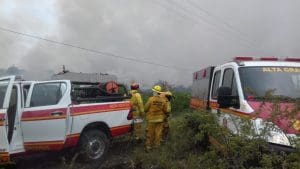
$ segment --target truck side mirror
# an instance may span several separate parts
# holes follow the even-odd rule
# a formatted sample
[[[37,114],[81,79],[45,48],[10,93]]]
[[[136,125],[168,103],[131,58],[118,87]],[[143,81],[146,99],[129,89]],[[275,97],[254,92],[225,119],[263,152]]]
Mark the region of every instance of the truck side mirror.
[[[239,102],[239,97],[237,96],[232,96],[232,89],[230,87],[222,86],[218,89],[218,94],[217,101],[219,105],[219,108],[227,108],[231,107],[238,108],[240,107]]]

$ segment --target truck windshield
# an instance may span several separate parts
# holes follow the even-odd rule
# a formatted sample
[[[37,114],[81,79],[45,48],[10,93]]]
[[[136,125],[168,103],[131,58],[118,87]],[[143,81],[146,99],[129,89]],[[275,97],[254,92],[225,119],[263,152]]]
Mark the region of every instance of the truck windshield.
[[[5,97],[9,83],[9,80],[5,79],[7,80],[0,80],[0,109],[3,109],[3,106]]]
[[[239,69],[240,77],[245,99],[258,99],[263,98],[263,99],[276,97],[276,98],[288,100],[290,99],[293,100],[300,98],[300,67],[243,67]]]

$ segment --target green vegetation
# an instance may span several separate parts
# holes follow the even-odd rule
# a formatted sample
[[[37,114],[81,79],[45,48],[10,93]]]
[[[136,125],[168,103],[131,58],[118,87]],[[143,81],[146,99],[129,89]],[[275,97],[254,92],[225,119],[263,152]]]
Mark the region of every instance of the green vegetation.
[[[189,104],[191,96],[190,94],[182,92],[174,92],[174,97],[171,103],[172,103],[172,110],[173,114],[177,115],[177,113],[181,113],[184,112],[189,109]]]
[[[239,122],[241,126],[241,134],[237,136],[230,133],[227,129],[220,127],[217,123],[216,117],[212,114],[204,111],[200,112],[189,109],[189,105],[190,95],[186,93],[175,92],[172,102],[172,113],[173,117],[170,122],[171,131],[169,140],[159,148],[148,153],[145,153],[142,145],[134,148],[130,157],[131,159],[131,164],[129,168],[137,168],[146,169],[150,168],[165,169],[177,169],[210,168],[226,169],[255,168],[288,168],[286,169],[300,168],[300,149],[298,148],[295,152],[291,153],[276,152],[270,151],[269,145],[261,138],[268,133],[263,132],[259,135],[255,134],[252,130],[250,121],[246,119]]]
[[[146,169],[150,168],[165,169],[178,169],[209,168],[231,168],[235,169],[242,168],[300,168],[300,151],[288,154],[282,153],[269,152],[267,144],[260,139],[247,139],[247,137],[237,136],[232,135],[224,129],[218,126],[216,123],[215,117],[209,113],[203,112],[187,111],[178,113],[180,115],[171,120],[171,135],[169,141],[160,148],[149,153],[145,153],[142,146],[140,147],[136,147],[132,154],[133,168],[139,168]],[[219,144],[211,145],[208,141],[208,134],[217,140]]]

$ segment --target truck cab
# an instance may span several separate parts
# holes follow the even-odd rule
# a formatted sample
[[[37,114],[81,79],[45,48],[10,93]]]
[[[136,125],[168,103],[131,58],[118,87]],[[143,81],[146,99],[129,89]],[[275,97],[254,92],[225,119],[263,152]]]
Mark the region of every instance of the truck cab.
[[[270,135],[264,137],[268,142],[276,147],[293,147],[294,143],[290,141],[299,138],[300,130],[299,128],[300,112],[296,102],[300,99],[300,58],[287,58],[283,60],[271,57],[257,59],[250,57],[236,57],[233,61],[214,67],[209,67],[193,73],[193,79],[191,107],[197,109],[205,109],[215,114],[218,118],[220,125],[229,129],[233,134],[241,134],[241,125],[244,118],[250,120],[254,129],[256,134],[260,134],[261,130],[267,125],[272,124],[274,130],[270,131]]]
[[[109,99],[109,101],[97,101],[94,99],[91,103],[87,100],[83,103],[77,102],[76,104],[72,99],[73,85],[70,80],[32,81],[25,81],[18,79],[14,76],[10,76],[0,78],[0,163],[7,163],[12,157],[28,153],[46,151],[58,151],[69,148],[90,144],[94,151],[84,155],[90,161],[100,161],[107,151],[110,138],[130,132],[131,121],[128,117],[130,113],[130,103],[122,98],[115,99]],[[91,137],[91,140],[81,139],[83,135]]]
[[[0,129],[1,140],[0,143],[0,148],[1,157],[28,151],[38,150],[42,151],[43,147],[33,147],[39,142],[49,142],[53,143],[64,142],[66,138],[69,116],[68,118],[69,108],[71,101],[69,96],[71,87],[70,81],[65,80],[55,81],[36,82],[24,81],[20,81],[13,76],[8,77],[4,77],[0,79],[0,106],[1,110],[0,117],[1,122]],[[57,147],[53,144],[53,148],[58,149],[62,147]],[[1,158],[3,162],[9,158]]]

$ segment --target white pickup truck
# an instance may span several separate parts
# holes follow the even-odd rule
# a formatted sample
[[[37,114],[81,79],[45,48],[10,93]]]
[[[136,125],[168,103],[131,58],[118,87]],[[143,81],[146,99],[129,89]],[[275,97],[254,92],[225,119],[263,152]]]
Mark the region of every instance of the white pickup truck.
[[[69,80],[35,81],[28,81],[16,80],[14,76],[0,78],[0,165],[9,162],[11,158],[20,155],[25,155],[28,153],[46,151],[59,151],[74,147],[80,152],[80,158],[88,162],[98,162],[102,160],[108,150],[110,141],[113,137],[128,133],[131,128],[131,109],[130,102],[125,99],[117,99],[113,98],[107,101],[96,102],[97,98],[92,102],[85,101],[83,102],[74,101],[73,95],[75,85]]]

